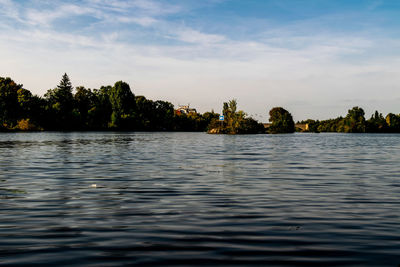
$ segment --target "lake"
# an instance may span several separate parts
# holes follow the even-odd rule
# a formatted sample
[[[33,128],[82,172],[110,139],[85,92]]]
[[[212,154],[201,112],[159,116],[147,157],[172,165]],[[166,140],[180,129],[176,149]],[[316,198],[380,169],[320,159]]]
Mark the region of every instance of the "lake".
[[[309,134],[269,135],[208,135],[204,133],[82,133],[45,132],[41,133],[0,133],[0,265],[49,265],[90,266],[153,265],[192,265],[351,266],[398,266],[400,262],[400,135],[382,134]]]

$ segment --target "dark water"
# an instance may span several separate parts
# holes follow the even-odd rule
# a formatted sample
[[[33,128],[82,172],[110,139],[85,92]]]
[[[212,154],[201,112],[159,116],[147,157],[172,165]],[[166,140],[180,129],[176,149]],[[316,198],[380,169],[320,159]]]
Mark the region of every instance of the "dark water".
[[[74,265],[91,266],[150,265],[286,265],[323,266],[340,265],[363,266],[397,266],[400,262],[400,135],[310,134],[239,136],[219,136],[200,133],[4,133],[0,135],[0,265]]]

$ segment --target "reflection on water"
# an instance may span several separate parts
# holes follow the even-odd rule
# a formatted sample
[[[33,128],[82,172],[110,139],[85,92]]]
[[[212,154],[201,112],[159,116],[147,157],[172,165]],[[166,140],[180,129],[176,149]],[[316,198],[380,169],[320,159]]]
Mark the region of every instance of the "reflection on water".
[[[173,265],[235,265],[314,265],[318,266],[345,265],[398,266],[400,251],[400,164],[400,135],[314,134],[235,136],[218,136],[199,133],[1,133],[0,139],[0,263],[7,265],[31,264],[117,266],[129,264],[148,265],[168,264]]]

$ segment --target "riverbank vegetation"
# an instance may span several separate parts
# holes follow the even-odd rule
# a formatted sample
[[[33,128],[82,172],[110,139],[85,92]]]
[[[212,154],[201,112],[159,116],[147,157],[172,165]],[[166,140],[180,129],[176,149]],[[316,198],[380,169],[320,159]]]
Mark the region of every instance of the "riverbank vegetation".
[[[237,101],[234,99],[223,103],[223,112],[224,120],[219,120],[219,116],[212,119],[208,127],[209,128],[208,133],[219,134],[250,134],[265,133],[265,129],[263,124],[258,122],[252,118],[247,116],[245,112],[241,110],[237,111]]]
[[[206,131],[218,121],[219,114],[212,111],[202,114],[195,112],[186,114],[176,111],[170,102],[159,100],[155,101],[148,99],[144,96],[135,96],[128,84],[122,81],[118,81],[114,85],[102,86],[98,89],[91,89],[80,86],[74,89],[67,74],[64,74],[58,86],[47,91],[43,97],[34,95],[20,84],[15,83],[11,78],[0,78],[0,131],[39,131],[43,130],[60,131],[93,131],[97,130],[136,131]],[[226,133],[250,133],[261,132],[261,125],[253,119],[246,117],[244,111],[236,112],[236,101],[235,106],[231,105],[223,110],[228,119]],[[252,128],[257,127],[257,132]]]
[[[300,122],[308,125],[308,130],[305,131],[314,132],[331,132],[354,133],[400,133],[400,116],[392,113],[387,114],[385,117],[377,111],[368,119],[365,118],[365,113],[363,109],[359,107],[354,107],[348,111],[346,117],[339,117],[334,119],[322,120],[313,120],[311,119]]]
[[[224,103],[222,108],[224,120],[220,122],[219,115],[213,111],[202,114],[195,112],[186,113],[178,112],[170,102],[159,100],[155,101],[148,99],[144,96],[135,96],[127,82],[119,81],[112,85],[102,86],[98,89],[91,89],[81,86],[74,88],[67,74],[64,74],[58,86],[49,90],[42,96],[34,95],[20,84],[15,83],[11,78],[0,78],[0,132],[13,131],[40,131],[44,130],[59,131],[104,131],[108,130],[117,131],[205,131],[222,134],[292,133],[296,130],[306,132],[378,133],[400,133],[400,115],[391,113],[384,116],[377,111],[367,120],[364,111],[361,107],[354,107],[348,111],[347,116],[324,120],[317,120],[309,119],[296,124],[304,126],[302,130],[295,125],[291,114],[282,107],[275,107],[269,111],[270,123],[263,124],[248,116],[241,110],[237,110],[237,101],[234,99]]]

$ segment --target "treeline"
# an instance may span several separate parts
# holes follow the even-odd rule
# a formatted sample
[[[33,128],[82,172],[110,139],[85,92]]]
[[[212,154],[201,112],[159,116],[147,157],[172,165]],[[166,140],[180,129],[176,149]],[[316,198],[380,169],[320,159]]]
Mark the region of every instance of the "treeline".
[[[173,105],[169,102],[159,100],[153,101],[143,96],[135,96],[127,83],[120,81],[111,86],[103,86],[98,89],[89,89],[82,86],[77,87],[74,91],[68,75],[64,74],[59,84],[56,88],[48,90],[43,97],[34,95],[20,84],[15,83],[11,78],[0,78],[0,130],[4,131],[11,130],[53,130],[62,131],[113,130],[136,131],[205,131],[212,120],[219,117],[219,114],[213,112],[184,114],[176,114]]]
[[[205,131],[222,126],[219,133],[236,134],[245,134],[265,132],[263,125],[251,118],[247,117],[243,111],[236,111],[236,100],[224,104],[223,113],[226,119],[222,122],[219,121],[219,114],[212,111],[201,114],[196,112],[184,113],[175,111],[174,107],[170,102],[158,100],[154,101],[142,96],[135,96],[127,82],[118,81],[114,85],[103,86],[98,89],[91,89],[80,86],[74,89],[67,74],[64,74],[58,86],[47,91],[43,97],[34,95],[20,84],[15,83],[11,78],[0,78],[0,131],[39,131],[43,130],[60,131],[101,131],[106,130],[129,131]]]
[[[223,111],[224,121],[219,121],[216,117],[212,120],[209,126],[209,133],[220,134],[255,134],[268,133],[272,134],[285,133],[291,133],[295,132],[295,125],[292,116],[288,111],[281,107],[272,108],[269,113],[270,117],[269,119],[270,123],[266,126],[262,123],[260,123],[250,117],[246,117],[246,114],[241,110],[237,111],[237,101],[234,99],[230,101],[223,103]]]
[[[281,133],[294,133],[295,127],[292,116],[288,111],[280,107],[276,107],[270,110],[270,123],[265,125],[247,116],[245,112],[237,109],[237,101],[233,100],[223,103],[223,113],[224,119],[220,121],[219,114],[212,111],[201,114],[196,112],[184,113],[175,111],[173,104],[169,102],[160,100],[154,101],[142,96],[135,96],[128,84],[122,81],[117,81],[114,85],[102,86],[98,89],[91,89],[80,86],[74,89],[67,74],[64,74],[58,86],[47,91],[43,97],[34,95],[20,84],[15,83],[11,78],[0,78],[0,131],[38,131],[42,130],[65,131],[101,131],[106,130],[129,131],[207,131],[211,133],[230,134]],[[319,121],[310,119],[299,122],[308,126],[306,131],[313,132],[373,133],[400,133],[400,115],[389,113],[385,117],[377,111],[368,119],[365,119],[365,111],[359,107],[353,107],[345,117]]]
[[[316,120],[308,119],[310,120],[301,121],[300,123],[308,124],[308,132],[332,132],[355,133],[400,133],[400,116],[392,113],[387,114],[385,117],[377,111],[368,119],[365,119],[365,113],[363,109],[359,107],[353,107],[352,109],[348,110],[348,114],[344,117],[339,117],[334,119],[324,120]]]

